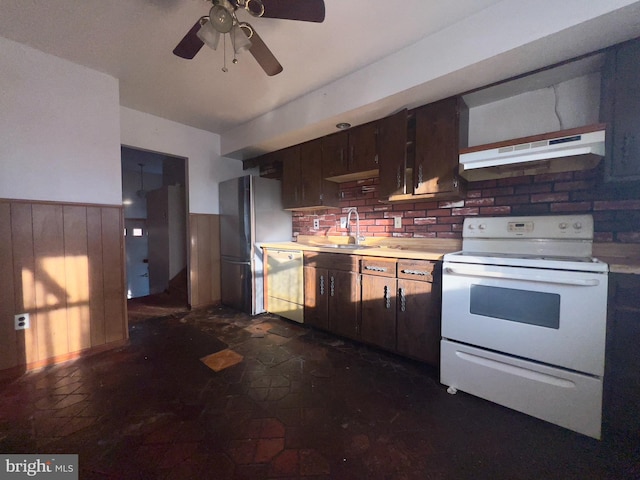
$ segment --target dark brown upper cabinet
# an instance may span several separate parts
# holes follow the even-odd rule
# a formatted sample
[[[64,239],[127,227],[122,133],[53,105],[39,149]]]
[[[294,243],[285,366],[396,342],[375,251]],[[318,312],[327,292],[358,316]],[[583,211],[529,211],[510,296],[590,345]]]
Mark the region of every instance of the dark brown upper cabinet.
[[[604,182],[615,182],[619,184],[623,182],[640,182],[640,38],[617,46],[608,53],[602,75],[601,120],[607,124],[606,131],[606,147]]]
[[[378,125],[375,121],[332,134],[322,138],[322,153],[323,177],[334,182],[344,182],[378,175],[378,157],[376,140]]]
[[[403,195],[407,193],[405,177],[407,166],[408,113],[406,108],[397,113],[382,119],[378,123],[377,147],[379,160],[379,199],[387,199],[395,195]]]
[[[468,132],[468,108],[460,97],[452,97],[415,109],[415,164],[413,170],[413,194],[425,198],[434,197],[455,197],[463,194],[463,183],[458,175],[459,149],[467,146]]]
[[[322,156],[321,139],[315,140],[274,152],[275,155],[279,155],[282,162],[282,200],[284,209],[313,209],[333,207],[338,207],[339,203],[338,190],[338,185],[322,180]]]

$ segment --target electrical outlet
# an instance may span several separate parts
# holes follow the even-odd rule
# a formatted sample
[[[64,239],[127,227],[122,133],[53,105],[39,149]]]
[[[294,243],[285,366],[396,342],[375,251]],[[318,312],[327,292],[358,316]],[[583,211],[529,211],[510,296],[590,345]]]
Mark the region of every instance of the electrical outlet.
[[[15,330],[22,330],[30,328],[30,322],[29,313],[21,313],[23,314],[18,314],[14,316],[15,328]]]
[[[316,231],[317,230],[320,228],[319,222],[319,218],[318,220],[317,218],[313,220],[313,227]]]
[[[347,227],[347,217],[340,217],[340,228],[342,229],[346,229]]]
[[[394,228],[402,228],[402,217],[398,216],[394,217]]]

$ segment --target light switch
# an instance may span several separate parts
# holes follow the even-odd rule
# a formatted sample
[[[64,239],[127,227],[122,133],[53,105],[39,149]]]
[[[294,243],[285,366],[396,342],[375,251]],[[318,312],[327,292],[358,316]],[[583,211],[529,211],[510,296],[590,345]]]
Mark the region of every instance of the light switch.
[[[394,218],[394,228],[402,228],[402,217],[397,216],[395,217]]]

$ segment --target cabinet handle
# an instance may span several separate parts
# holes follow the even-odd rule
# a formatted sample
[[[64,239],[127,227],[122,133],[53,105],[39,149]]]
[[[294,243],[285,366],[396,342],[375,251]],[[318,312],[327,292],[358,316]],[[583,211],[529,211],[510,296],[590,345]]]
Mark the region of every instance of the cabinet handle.
[[[397,181],[397,187],[399,190],[402,186],[401,179],[401,168],[398,164],[397,169],[396,179]]]
[[[391,306],[390,289],[389,287],[385,285],[384,288],[384,294],[385,304],[385,308],[390,309]]]
[[[379,164],[379,157],[377,153],[376,154],[374,158],[374,162],[375,164]]]
[[[400,302],[400,308],[401,312],[405,312],[406,310],[406,299],[405,292],[403,288],[400,288],[399,290]]]
[[[330,296],[335,296],[335,280],[333,276],[331,276],[330,279]]]
[[[418,188],[423,182],[423,167],[421,163],[418,168]]]
[[[431,272],[427,271],[415,270],[408,269],[404,269],[400,272],[410,275],[429,276],[431,275]]]
[[[365,266],[365,270],[367,270],[379,272],[386,272],[387,270],[387,268],[385,267],[373,266],[366,265],[368,266]]]
[[[320,295],[323,296],[325,292],[325,282],[324,275],[321,275],[320,278]]]
[[[351,169],[354,163],[355,151],[355,146],[351,146],[349,156],[347,168],[349,170]]]

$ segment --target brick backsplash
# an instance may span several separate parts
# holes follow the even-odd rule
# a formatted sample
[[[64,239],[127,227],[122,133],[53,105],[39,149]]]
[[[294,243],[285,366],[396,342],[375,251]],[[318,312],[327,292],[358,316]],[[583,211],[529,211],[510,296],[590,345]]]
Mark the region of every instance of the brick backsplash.
[[[293,212],[293,235],[347,235],[347,229],[340,229],[340,217],[345,216],[348,207],[357,207],[360,218],[361,232],[364,236],[410,238],[461,238],[463,219],[468,216],[541,215],[592,213],[595,221],[595,240],[601,242],[640,243],[640,197],[627,194],[612,189],[604,190],[598,187],[597,179],[601,176],[600,168],[592,170],[518,177],[468,183],[466,197],[462,200],[430,201],[388,204],[378,202],[378,177],[340,184],[340,209],[331,209],[313,212]],[[402,217],[402,226],[395,229],[393,219],[398,216]],[[313,221],[317,217],[320,221],[320,230],[313,230]]]

